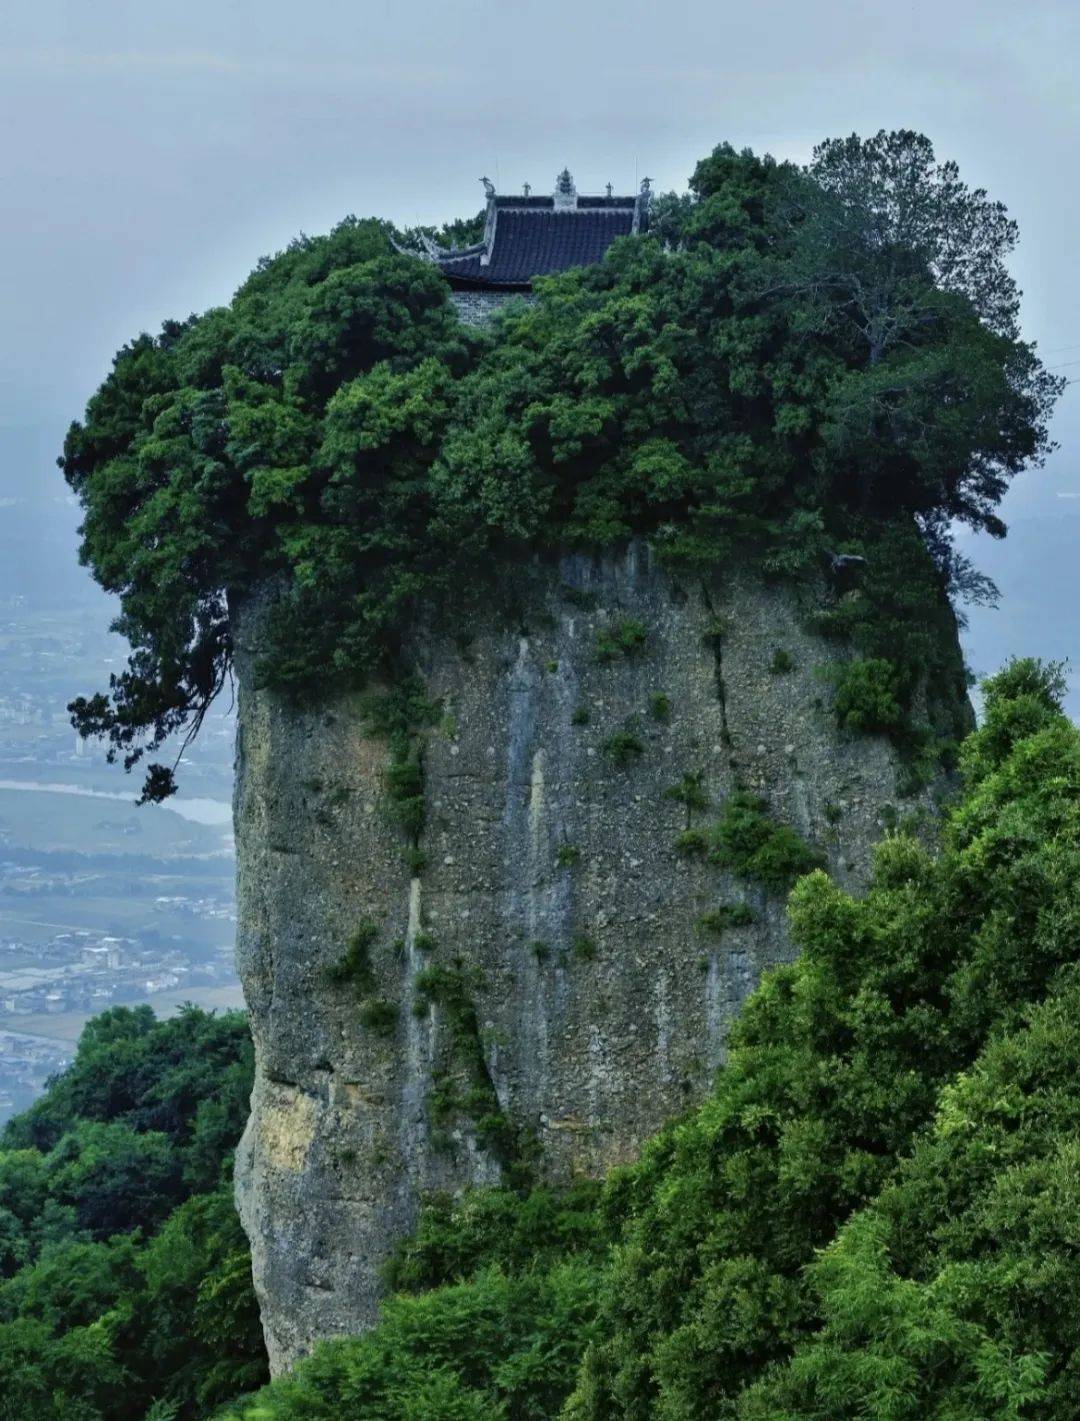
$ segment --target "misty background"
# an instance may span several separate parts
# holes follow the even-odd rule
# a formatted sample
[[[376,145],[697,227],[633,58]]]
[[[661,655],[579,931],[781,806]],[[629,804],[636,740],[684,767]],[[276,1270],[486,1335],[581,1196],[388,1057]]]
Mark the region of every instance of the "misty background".
[[[696,161],[722,141],[802,162],[824,137],[902,127],[924,130],[968,182],[1006,203],[1022,230],[1013,267],[1024,289],[1023,326],[1050,366],[1080,378],[1080,196],[1075,156],[1080,144],[1080,7],[1072,0],[914,0],[763,0],[754,7],[707,0],[556,0],[489,3],[373,0],[188,0],[181,6],[130,0],[7,0],[0,21],[0,1022],[0,1115],[19,1102],[93,1009],[94,962],[116,961],[109,1001],[226,992],[231,948],[229,830],[231,727],[220,717],[191,753],[180,803],[134,811],[132,781],[74,743],[63,706],[75,694],[99,689],[124,652],[106,628],[114,609],[77,563],[77,511],[54,464],[67,426],[103,377],[117,348],[140,332],[227,300],[258,258],[303,232],[322,233],[349,213],[433,224],[480,209],[484,174],[502,191],[548,191],[566,164],[582,190],[632,191],[648,175],[656,191],[684,188]],[[1001,587],[1001,609],[972,609],[965,642],[971,668],[986,674],[1013,653],[1080,661],[1080,390],[1068,387],[1053,425],[1059,447],[1045,469],[1022,475],[1004,503],[1009,539],[965,538],[964,549]],[[1070,710],[1080,717],[1080,676],[1072,670]]]

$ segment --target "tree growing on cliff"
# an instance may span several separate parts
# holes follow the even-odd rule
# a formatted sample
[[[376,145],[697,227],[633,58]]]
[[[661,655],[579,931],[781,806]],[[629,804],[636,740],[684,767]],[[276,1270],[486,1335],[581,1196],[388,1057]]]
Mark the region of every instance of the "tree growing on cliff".
[[[385,223],[348,220],[326,238],[303,239],[257,267],[230,305],[132,341],[67,438],[61,465],[84,510],[82,557],[122,605],[117,624],[133,651],[108,691],[72,703],[79,731],[104,737],[129,768],[173,735],[191,736],[231,675],[234,604],[261,583],[278,594],[261,676],[294,694],[318,695],[387,667],[418,608],[465,615],[478,578],[512,573],[522,549],[599,548],[643,533],[669,561],[710,570],[736,554],[755,559],[769,575],[801,576],[835,546],[872,543],[882,527],[919,523],[947,573],[950,519],[1002,532],[994,508],[1011,477],[1047,451],[1046,420],[1060,386],[1015,331],[1016,292],[1004,264],[1016,233],[1000,206],[962,185],[952,164],[936,165],[927,140],[905,133],[825,143],[805,170],[721,146],[696,169],[689,201],[667,205],[658,234],[617,241],[601,263],[537,283],[537,300],[480,336],[457,323],[440,273],[394,249]],[[144,794],[159,799],[175,784],[168,765],[151,765]],[[900,667],[908,681],[926,666]]]

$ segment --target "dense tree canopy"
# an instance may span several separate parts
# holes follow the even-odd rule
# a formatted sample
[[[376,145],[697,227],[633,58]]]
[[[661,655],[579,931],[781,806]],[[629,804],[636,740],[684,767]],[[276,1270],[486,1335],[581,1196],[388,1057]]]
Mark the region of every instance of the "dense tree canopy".
[[[266,1366],[251,1280],[249,1252],[232,1201],[230,1161],[246,1115],[252,1072],[252,1050],[246,1021],[240,1013],[215,1018],[190,1007],[168,1022],[157,1022],[149,1007],[111,1009],[85,1027],[74,1062],[27,1112],[9,1122],[0,1141],[0,1416],[9,1421],[194,1421],[265,1377]]]
[[[133,763],[175,731],[191,734],[231,671],[230,603],[267,578],[280,592],[273,642],[261,674],[301,695],[356,682],[393,659],[403,631],[420,608],[458,608],[482,568],[513,582],[516,550],[606,546],[643,533],[672,564],[705,575],[733,555],[756,559],[768,575],[801,576],[837,545],[851,550],[918,525],[946,582],[964,569],[951,561],[947,531],[954,518],[1001,533],[994,507],[1012,476],[1047,450],[1046,420],[1059,387],[1016,333],[1017,292],[1004,264],[1017,234],[1001,208],[936,161],[925,138],[904,133],[824,143],[805,170],[720,147],[697,167],[688,195],[659,200],[652,234],[615,242],[602,263],[538,283],[538,296],[480,335],[458,324],[439,271],[399,250],[386,223],[353,220],[260,263],[229,305],[131,342],[68,437],[61,465],[85,508],[83,555],[104,587],[119,594],[132,659],[108,692],[74,702],[75,723]],[[152,765],[146,791],[155,798],[172,789],[172,771]],[[905,683],[927,663],[900,664]]]

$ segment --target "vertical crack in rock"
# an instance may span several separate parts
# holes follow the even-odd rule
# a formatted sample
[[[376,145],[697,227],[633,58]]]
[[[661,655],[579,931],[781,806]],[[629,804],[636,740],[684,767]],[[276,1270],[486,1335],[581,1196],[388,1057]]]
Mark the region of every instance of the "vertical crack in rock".
[[[408,1162],[408,1170],[401,1173],[401,1187],[406,1210],[411,1209],[411,1198],[415,1188],[414,1179],[424,1175],[428,1142],[427,1117],[427,1089],[430,1082],[435,1013],[432,1003],[422,1015],[417,1010],[419,999],[415,981],[423,966],[422,955],[415,944],[422,925],[422,890],[420,878],[413,876],[409,885],[407,925],[405,935],[405,969],[407,988],[405,995],[405,1057],[403,1065],[401,1093],[400,1145],[402,1160]]]
[[[702,591],[703,603],[709,615],[710,623],[706,633],[706,639],[713,654],[715,692],[720,714],[721,744],[730,748],[733,742],[728,720],[727,701],[727,691],[724,677],[723,654],[723,641],[724,629],[718,624],[719,620],[708,589],[703,584]]]
[[[722,1062],[724,1057],[726,1024],[722,996],[722,978],[718,951],[712,950],[708,955],[705,979],[706,1040],[710,1070],[715,1070]]]

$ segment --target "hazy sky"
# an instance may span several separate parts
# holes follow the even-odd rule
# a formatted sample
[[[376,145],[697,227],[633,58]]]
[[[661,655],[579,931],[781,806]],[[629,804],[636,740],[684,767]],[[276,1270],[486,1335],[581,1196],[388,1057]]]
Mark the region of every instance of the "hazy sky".
[[[227,298],[261,253],[278,248],[299,231],[322,232],[347,212],[383,214],[404,223],[470,214],[480,206],[482,173],[510,191],[526,180],[543,192],[566,162],[582,187],[627,187],[647,173],[660,189],[684,185],[696,159],[722,140],[801,159],[822,136],[897,126],[920,127],[974,184],[1005,200],[1023,228],[1017,270],[1026,292],[1025,321],[1055,365],[1080,360],[1080,277],[1078,273],[1080,109],[1080,4],[1075,0],[739,0],[566,0],[439,3],[417,0],[4,0],[0,26],[0,318],[0,433],[34,426],[49,449],[101,377],[116,346],[140,330]],[[1065,508],[1080,432],[1080,386],[1066,393],[1056,431],[1064,447],[1046,476],[1017,495],[1020,505]],[[56,477],[35,455],[23,470],[29,481]]]

